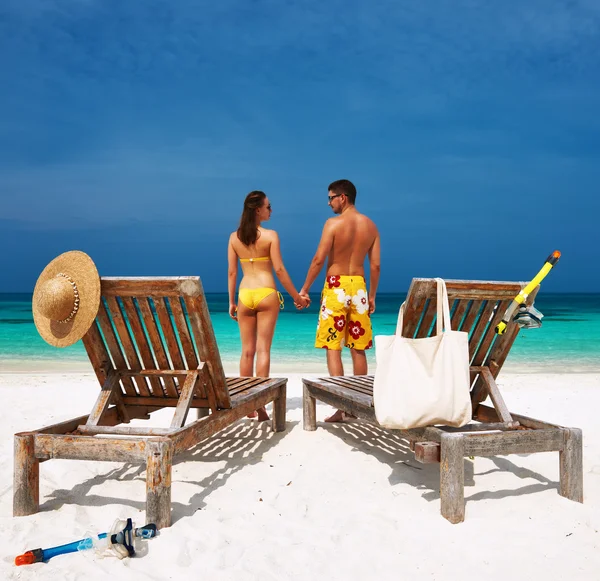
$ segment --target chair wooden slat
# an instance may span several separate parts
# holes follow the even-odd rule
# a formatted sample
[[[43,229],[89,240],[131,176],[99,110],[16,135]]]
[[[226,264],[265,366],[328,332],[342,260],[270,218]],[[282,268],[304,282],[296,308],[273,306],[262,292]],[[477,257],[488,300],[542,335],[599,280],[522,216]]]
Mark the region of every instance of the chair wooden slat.
[[[365,385],[361,382],[356,381],[351,377],[347,378],[343,376],[329,376],[331,377],[319,378],[323,381],[326,381],[332,384],[337,385],[343,388],[350,389],[372,396],[373,392],[372,387]]]
[[[200,361],[208,363],[211,356],[211,350],[209,344],[213,339],[207,334],[205,329],[206,325],[202,320],[203,315],[200,305],[195,302],[195,297],[184,295],[183,300],[184,306],[187,313],[192,331],[192,335],[198,354]],[[191,322],[195,319],[197,323]],[[208,316],[208,309],[206,313]]]
[[[170,370],[171,368],[158,328],[158,325],[147,298],[143,297],[138,299],[138,306],[142,314],[144,325],[148,333],[157,362],[159,370]],[[177,397],[177,391],[175,382],[172,376],[164,376],[163,379],[165,386],[166,397]]]
[[[101,301],[98,312],[96,317],[96,321],[101,331],[111,356],[114,363],[115,369],[126,369],[127,365],[123,351],[117,339],[108,315],[103,301]],[[120,382],[122,386],[124,394],[131,396],[137,395],[132,379],[129,377],[122,377]],[[85,336],[84,343],[85,345]]]
[[[489,327],[496,303],[489,299],[485,304],[479,315],[477,320],[474,325],[473,331],[470,336],[469,343],[469,356],[471,362],[478,347],[482,338]]]
[[[190,287],[195,285],[199,279],[196,277],[155,277],[151,278],[143,277],[130,277],[126,278],[110,277],[102,277],[102,292],[104,296],[117,296],[121,297],[132,296],[138,297],[143,296],[154,298],[155,297],[174,297],[181,296],[187,292]]]
[[[189,332],[182,307],[178,299],[170,299],[169,303],[182,349],[187,364],[186,367],[190,369],[196,369],[199,363]]]
[[[128,367],[133,370],[138,371],[142,369],[142,366],[130,336],[129,331],[116,297],[107,295],[106,300],[108,312],[116,330],[117,338],[122,346],[127,359]],[[144,377],[134,375],[133,379],[138,389],[139,395],[146,396],[150,395],[150,391],[147,383]]]
[[[509,423],[513,421],[507,406],[490,371],[488,367],[483,367],[481,373],[481,379],[485,385],[491,400],[502,422]]]
[[[100,385],[104,385],[107,377],[108,370],[113,368],[110,358],[95,321],[83,338],[83,343],[95,373]]]
[[[469,299],[457,299],[458,303],[455,308],[454,312],[452,313],[451,320],[451,326],[453,330],[460,331],[464,316],[467,309],[469,305]]]
[[[417,329],[415,337],[418,338],[422,338],[430,336],[430,329],[436,317],[437,311],[437,297],[435,296],[430,298],[428,303],[424,314],[421,320]],[[436,333],[434,325],[433,331],[433,335],[437,334]]]
[[[184,310],[180,301],[180,297],[169,299],[169,303],[182,348],[183,353],[187,362],[187,367],[191,369],[197,369],[201,363],[196,353],[192,336],[189,329]],[[211,409],[217,409],[218,407],[214,390],[210,376],[207,369],[203,374],[203,381],[198,384],[197,390],[202,397],[207,397],[211,405]],[[198,345],[204,345],[201,341]]]
[[[446,281],[448,294],[450,300],[457,298],[467,298],[483,300],[494,300],[513,299],[527,283],[519,282],[484,281],[454,280]],[[435,281],[431,285],[435,290]]]
[[[505,300],[497,303],[496,310],[490,323],[484,337],[483,336],[480,343],[472,359],[472,365],[476,366],[480,366],[485,359],[490,347],[497,336],[495,330],[497,325],[499,324],[511,301],[509,300]]]
[[[467,333],[471,336],[473,332],[479,316],[481,310],[484,304],[484,300],[473,299],[470,303],[468,310],[460,330]]]
[[[132,338],[135,343],[144,369],[156,369],[156,365],[146,334],[144,330],[132,297],[123,297],[122,302],[132,333]],[[164,397],[165,393],[160,378],[151,376],[148,379],[151,391],[153,396]]]
[[[359,384],[363,385],[368,388],[372,390],[373,386],[373,376],[354,376],[353,379]]]
[[[513,299],[527,283],[525,282],[515,282],[464,280],[445,280],[446,284],[449,300],[460,299],[496,300]],[[415,304],[417,300],[424,298],[429,298],[436,296],[437,288],[435,279],[414,278],[411,283],[407,297],[407,301],[411,306]]]
[[[421,296],[422,297],[413,297],[410,302],[406,301],[403,324],[402,336],[408,338],[413,338],[415,334],[418,324],[422,314],[422,311],[427,299]]]
[[[213,328],[210,322],[210,316],[200,282],[198,280],[198,291],[184,294],[184,299],[196,342],[203,345],[203,355],[206,359],[209,381],[206,388],[213,391],[218,409],[226,409],[232,406],[231,398],[226,386],[226,379]]]
[[[332,394],[336,400],[336,406],[337,404],[337,400],[342,399],[350,401],[353,404],[358,404],[368,409],[372,409],[373,401],[372,396],[363,393],[359,391],[346,388],[339,385],[333,382],[328,378],[304,378],[302,383],[306,386],[307,384],[318,389],[323,391],[325,393]],[[325,402],[331,405],[333,405],[333,402]],[[353,410],[345,410],[348,411],[355,411]]]
[[[139,396],[132,397],[124,396],[122,401],[128,406],[128,410],[134,407],[146,406],[155,410],[167,407],[177,407],[180,401],[180,395],[176,398],[158,398],[154,396],[143,397]],[[205,399],[194,397],[189,407],[196,408],[211,408],[210,404],[207,399]]]
[[[214,386],[214,382],[211,371],[211,363],[208,361],[210,352],[208,345],[210,338],[206,336],[203,324],[196,324],[192,323],[196,309],[193,296],[186,295],[183,298],[184,307],[192,330],[191,339],[195,346],[198,356],[200,362],[206,363],[204,376],[204,381],[199,383],[198,391],[205,397],[209,397],[216,407],[221,407],[217,402],[217,397]]]
[[[257,386],[264,382],[266,378],[252,377],[247,378],[243,378],[242,377],[243,381],[237,381],[232,386],[232,378],[227,378],[228,391],[231,396],[238,394],[246,390]]]
[[[110,401],[118,397],[120,411],[125,411],[125,407],[120,397],[120,393],[116,391],[118,388],[119,377],[112,369],[107,373],[107,378],[99,394],[86,423],[86,425],[93,426],[99,425],[103,416],[108,409]]]
[[[200,372],[198,371],[190,371],[184,382],[181,392],[181,396],[171,423],[171,428],[181,428],[185,423],[189,409],[193,399]]]
[[[165,339],[172,364],[174,369],[183,369],[186,367],[184,361],[179,345],[177,341],[171,318],[168,311],[164,297],[157,297],[153,301],[163,335]],[[177,381],[176,388],[179,395],[179,387],[183,384]]]
[[[248,379],[249,378],[243,377],[228,377],[227,379],[227,383],[230,389],[233,387],[235,387],[238,383],[242,383]]]

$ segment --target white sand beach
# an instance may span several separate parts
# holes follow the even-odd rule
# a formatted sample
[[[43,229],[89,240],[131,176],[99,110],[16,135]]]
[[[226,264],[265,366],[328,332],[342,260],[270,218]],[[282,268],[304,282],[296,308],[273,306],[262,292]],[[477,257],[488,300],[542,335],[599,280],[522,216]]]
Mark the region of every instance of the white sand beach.
[[[499,384],[511,411],[584,430],[584,505],[558,496],[558,452],[465,460],[466,521],[453,526],[440,516],[439,465],[417,464],[405,440],[358,421],[334,425],[320,423],[316,432],[302,431],[302,374],[288,373],[288,394],[287,431],[274,434],[268,424],[244,419],[189,451],[174,465],[172,491],[173,525],[148,542],[134,559],[99,558],[91,551],[58,556],[46,563],[15,567],[14,557],[30,549],[51,547],[109,530],[115,519],[131,517],[138,526],[144,525],[145,483],[143,466],[101,462],[53,460],[40,465],[40,513],[28,517],[12,518],[13,435],[89,412],[99,389],[91,372],[74,374],[37,372],[0,374],[0,397],[3,404],[0,443],[0,579],[129,580],[136,576],[146,579],[272,580],[365,579],[392,580],[499,579],[591,580],[600,578],[600,428],[594,410],[600,407],[600,374],[501,374]],[[317,417],[320,422],[332,409],[318,403]],[[169,420],[158,415],[150,420],[158,426]]]

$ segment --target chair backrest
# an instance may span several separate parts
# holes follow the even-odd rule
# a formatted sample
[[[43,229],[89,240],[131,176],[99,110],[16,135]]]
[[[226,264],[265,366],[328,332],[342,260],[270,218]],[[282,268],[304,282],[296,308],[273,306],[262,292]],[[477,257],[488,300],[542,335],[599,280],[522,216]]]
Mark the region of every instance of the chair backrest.
[[[200,277],[172,277],[124,278],[102,277],[100,308],[94,323],[83,340],[87,353],[102,385],[111,370],[119,374],[122,393],[130,402],[132,397],[139,397],[148,406],[148,398],[156,398],[158,406],[162,398],[178,398],[185,378],[184,372],[194,370],[203,364],[203,381],[199,382],[201,395],[219,409],[231,407],[231,401]],[[135,374],[143,370],[175,371],[181,374]]]
[[[519,326],[511,320],[503,335],[496,335],[495,329],[513,299],[528,283],[524,282],[512,282],[457,280],[445,280],[450,304],[452,329],[467,332],[469,336],[469,354],[471,367],[488,367],[495,378],[498,374],[519,332]],[[437,285],[435,279],[414,278],[411,284],[406,301],[403,331],[403,336],[419,338],[435,335],[437,306]],[[527,305],[532,304],[538,291],[538,285],[525,301]],[[473,389],[480,382],[478,373],[472,373]]]

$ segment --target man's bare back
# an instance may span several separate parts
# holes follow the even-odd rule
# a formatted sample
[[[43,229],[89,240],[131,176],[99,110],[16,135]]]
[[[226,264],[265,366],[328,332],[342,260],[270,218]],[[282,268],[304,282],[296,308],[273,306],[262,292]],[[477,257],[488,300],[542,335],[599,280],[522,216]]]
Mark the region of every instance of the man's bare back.
[[[372,220],[352,207],[339,216],[329,219],[325,227],[331,229],[333,239],[331,248],[328,256],[327,275],[349,275],[364,276],[365,272],[364,264],[368,253],[372,247],[378,235],[377,229]]]

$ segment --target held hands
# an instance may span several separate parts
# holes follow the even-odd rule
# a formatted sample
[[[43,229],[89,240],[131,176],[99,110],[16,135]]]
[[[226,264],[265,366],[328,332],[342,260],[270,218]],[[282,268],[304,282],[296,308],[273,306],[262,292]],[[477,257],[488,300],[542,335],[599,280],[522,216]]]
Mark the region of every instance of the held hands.
[[[306,308],[310,307],[311,301],[310,297],[307,291],[301,291],[300,294],[301,297],[306,300],[307,303]]]
[[[300,297],[306,301],[306,308],[310,307],[311,301],[308,291],[303,288],[302,288],[299,293]]]
[[[229,315],[232,319],[237,321],[238,320],[237,315],[237,307],[234,303],[230,303],[229,308]]]
[[[298,297],[294,303],[295,307],[299,310],[310,307],[311,302],[310,298],[307,293],[306,295],[305,293],[300,293]]]

